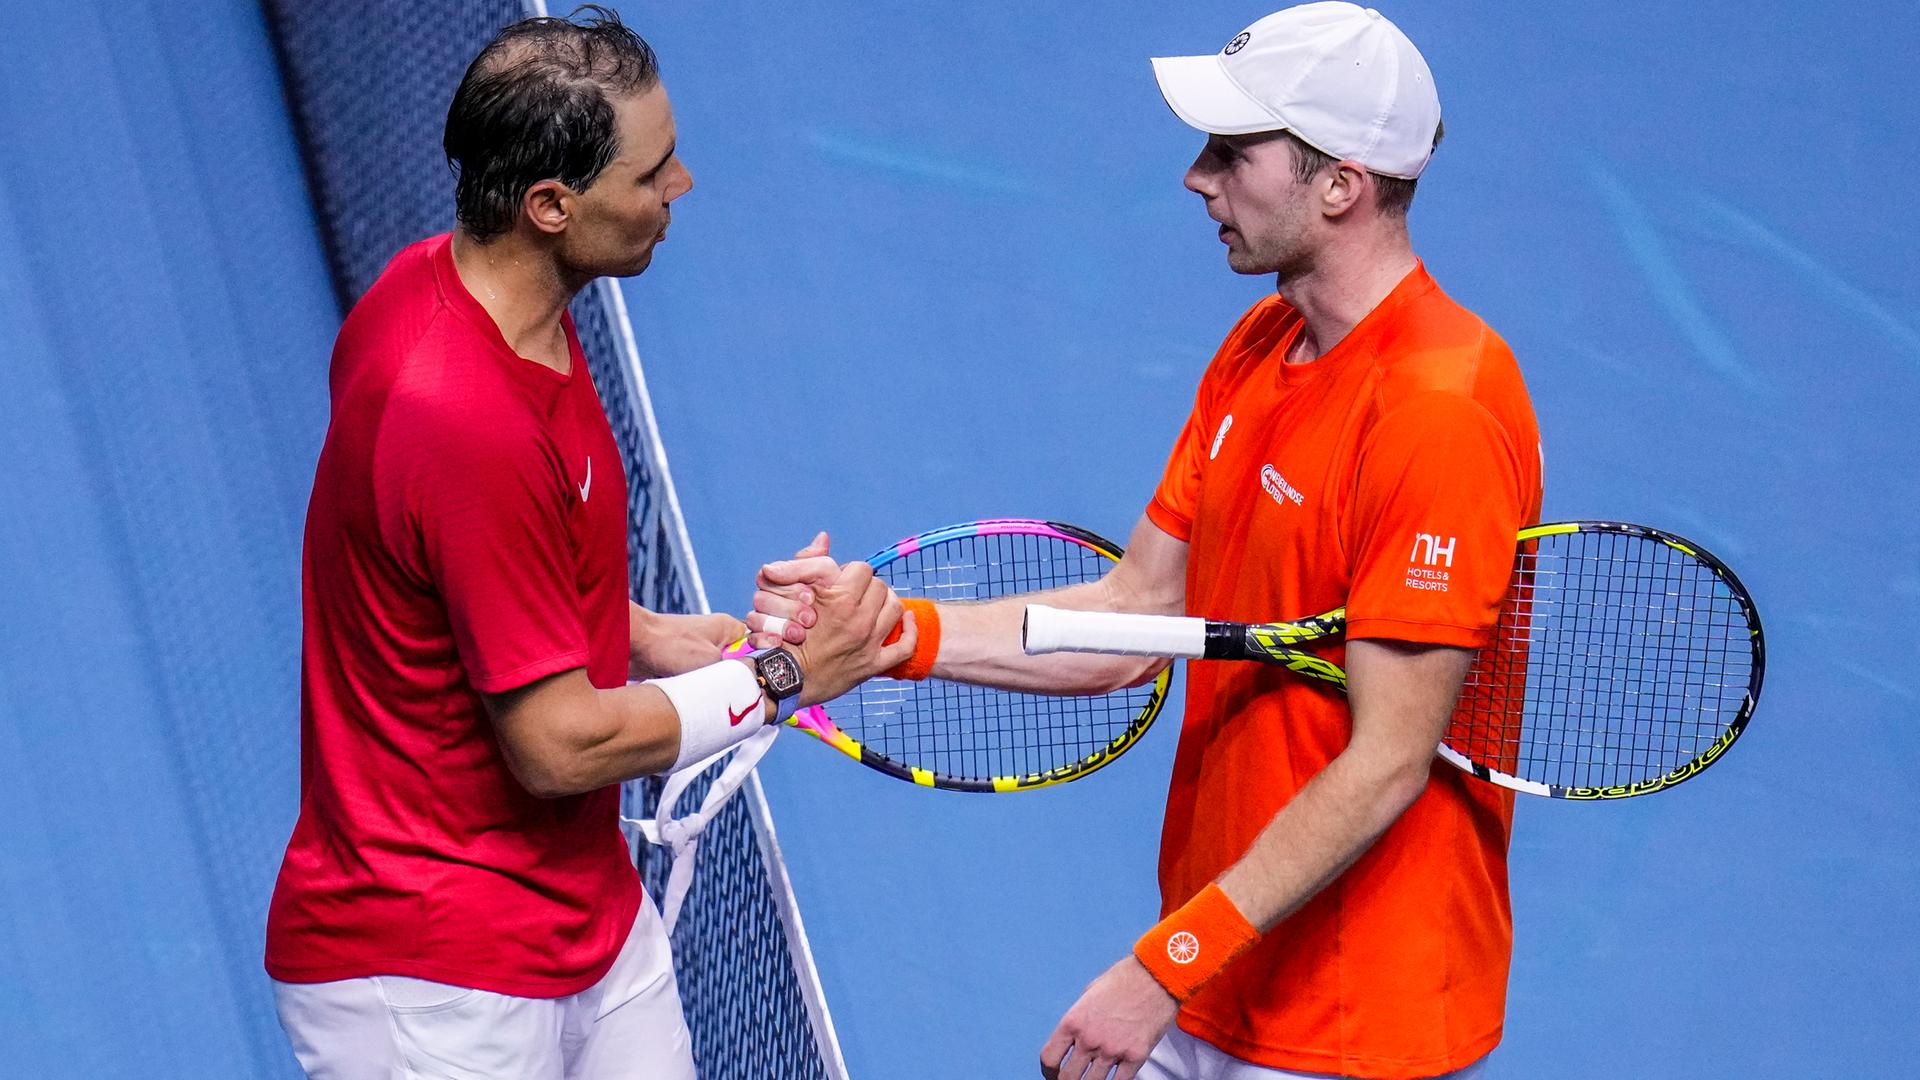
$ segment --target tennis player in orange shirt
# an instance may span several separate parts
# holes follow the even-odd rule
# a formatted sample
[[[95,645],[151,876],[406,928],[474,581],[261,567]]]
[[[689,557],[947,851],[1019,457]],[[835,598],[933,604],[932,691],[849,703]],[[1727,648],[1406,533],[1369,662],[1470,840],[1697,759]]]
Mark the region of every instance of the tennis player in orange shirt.
[[[1513,796],[1434,760],[1475,648],[1487,642],[1513,566],[1516,531],[1539,518],[1540,441],[1527,393],[1509,347],[1478,318],[1441,292],[1410,246],[1407,207],[1441,134],[1439,102],[1428,66],[1405,34],[1377,12],[1345,3],[1311,3],[1266,16],[1211,55],[1154,60],[1161,92],[1179,118],[1208,135],[1184,182],[1202,198],[1236,273],[1275,275],[1277,293],[1255,304],[1228,335],[1201,381],[1193,410],[1123,559],[1105,579],[1045,595],[1052,606],[1263,621],[1347,606],[1347,644],[1328,654],[1350,672],[1350,697],[1266,665],[1192,662],[1159,859],[1163,920],[1084,991],[1040,1051],[1043,1075],[1074,1080],[1274,1080],[1289,1077],[1472,1077],[1501,1038],[1511,945],[1506,869]],[[905,601],[920,630],[915,669],[943,678],[1016,690],[1097,694],[1151,678],[1165,661],[1069,654],[1024,656],[1019,628],[1027,596],[973,605]],[[823,545],[764,568],[751,626],[770,614],[810,622],[805,592],[839,572]]]

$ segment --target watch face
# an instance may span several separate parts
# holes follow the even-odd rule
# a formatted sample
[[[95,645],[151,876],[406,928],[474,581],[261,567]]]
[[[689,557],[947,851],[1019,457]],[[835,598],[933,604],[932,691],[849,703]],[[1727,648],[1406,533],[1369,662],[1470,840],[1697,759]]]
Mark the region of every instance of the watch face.
[[[800,688],[802,681],[801,671],[794,657],[783,649],[776,648],[761,656],[759,663],[761,671],[770,692],[781,698],[789,696]]]

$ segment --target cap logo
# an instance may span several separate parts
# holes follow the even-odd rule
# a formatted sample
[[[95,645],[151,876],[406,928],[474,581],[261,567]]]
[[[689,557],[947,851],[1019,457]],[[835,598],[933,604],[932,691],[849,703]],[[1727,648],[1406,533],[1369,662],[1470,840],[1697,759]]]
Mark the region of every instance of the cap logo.
[[[1238,52],[1248,44],[1251,36],[1249,32],[1243,31],[1225,46],[1224,55],[1232,55]]]

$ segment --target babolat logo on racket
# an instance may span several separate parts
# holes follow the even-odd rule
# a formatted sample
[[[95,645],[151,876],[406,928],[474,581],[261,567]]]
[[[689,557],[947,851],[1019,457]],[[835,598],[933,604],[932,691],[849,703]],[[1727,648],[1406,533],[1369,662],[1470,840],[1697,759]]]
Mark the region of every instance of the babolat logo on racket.
[[[1227,44],[1223,51],[1227,55],[1234,55],[1248,44],[1251,36],[1249,32],[1242,32]]]
[[[1648,780],[1602,788],[1581,786],[1558,788],[1560,797],[1572,800],[1596,800],[1625,798],[1649,793],[1678,784],[1700,772],[1713,763],[1733,742],[1741,733],[1741,727],[1731,726],[1717,737],[1700,755],[1665,774]]]

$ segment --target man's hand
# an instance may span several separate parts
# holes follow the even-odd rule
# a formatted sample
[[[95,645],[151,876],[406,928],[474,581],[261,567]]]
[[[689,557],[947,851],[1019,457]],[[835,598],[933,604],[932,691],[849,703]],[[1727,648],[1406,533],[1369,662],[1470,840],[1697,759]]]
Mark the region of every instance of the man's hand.
[[[630,605],[630,677],[637,680],[681,674],[720,660],[724,648],[749,633],[746,624],[727,614],[683,615],[654,613],[635,605]]]
[[[818,619],[813,607],[816,591],[839,578],[842,567],[829,554],[830,541],[827,533],[821,532],[807,545],[798,550],[792,558],[763,565],[756,577],[756,592],[753,598],[753,612],[748,615],[747,622],[755,632],[753,642],[758,648],[783,643],[798,644],[806,640],[808,630]],[[766,633],[764,618],[771,615],[788,621],[784,637]]]
[[[1062,1020],[1041,1051],[1041,1073],[1048,1080],[1104,1080],[1113,1069],[1115,1080],[1131,1080],[1176,1018],[1180,1006],[1133,955],[1128,955],[1092,982]]]
[[[866,679],[897,666],[912,655],[919,634],[911,618],[905,616],[900,600],[886,584],[875,578],[871,566],[861,561],[846,565],[836,580],[814,590],[813,610],[817,618],[805,642],[792,647],[806,680],[799,702],[801,706],[832,700]],[[899,639],[890,645],[884,643],[897,625],[901,631]]]

